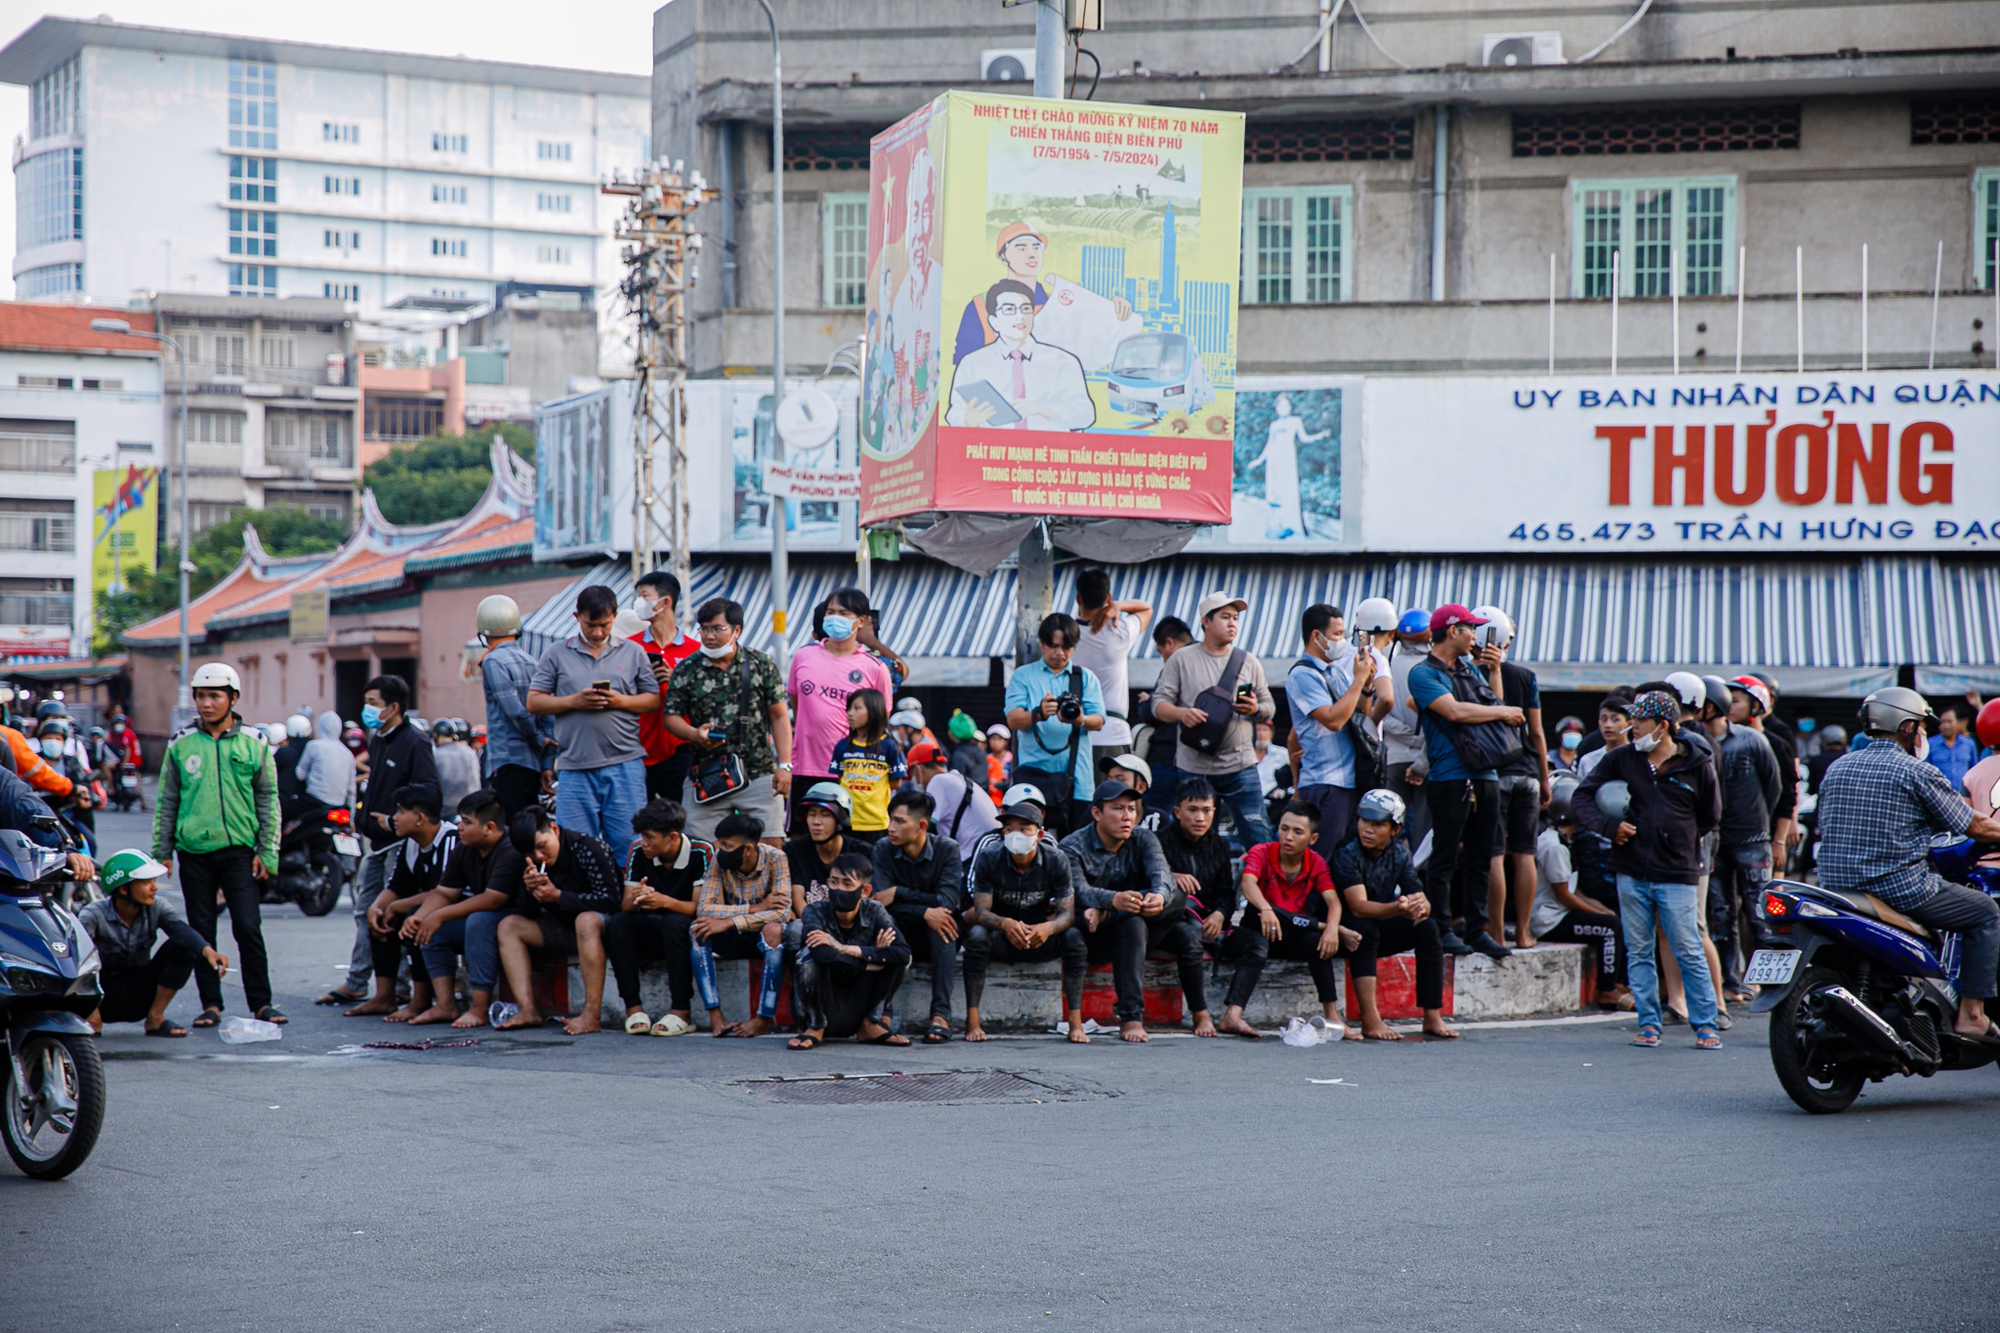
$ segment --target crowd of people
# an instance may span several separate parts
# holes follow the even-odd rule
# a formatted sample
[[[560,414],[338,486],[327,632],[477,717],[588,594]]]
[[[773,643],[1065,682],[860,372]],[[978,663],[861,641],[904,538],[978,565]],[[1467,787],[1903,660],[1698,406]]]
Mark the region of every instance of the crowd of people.
[[[1194,1034],[1259,1037],[1244,1013],[1272,959],[1305,963],[1330,1029],[1345,1030],[1336,962],[1353,978],[1361,1039],[1401,1039],[1380,1014],[1374,984],[1381,958],[1410,954],[1425,1037],[1455,1039],[1443,1012],[1444,958],[1479,953],[1499,963],[1539,942],[1584,945],[1600,1006],[1634,1013],[1642,1046],[1680,1022],[1709,1050],[1755,991],[1743,969],[1766,936],[1760,888],[1776,874],[1811,868],[1812,797],[1850,743],[1843,728],[1780,721],[1775,679],[1674,672],[1605,694],[1592,729],[1567,715],[1545,730],[1535,672],[1509,658],[1516,627],[1498,607],[1308,606],[1282,683],[1286,726],[1261,660],[1238,645],[1249,602],[1222,589],[1201,597],[1187,621],[1114,594],[1105,570],[1078,575],[1074,607],[1039,624],[1039,658],[1013,671],[991,727],[955,710],[936,736],[859,588],[829,593],[787,670],[743,641],[744,608],[715,597],[685,616],[672,574],[645,574],[626,608],[602,585],[579,592],[573,633],[535,656],[521,647],[519,608],[500,595],[478,607],[486,726],[413,719],[410,683],[389,673],[368,682],[358,728],[331,713],[293,718],[272,737],[241,722],[234,671],[212,662],[194,675],[198,723],[170,743],[161,770],[150,853],[128,852],[115,877],[127,888],[96,916],[133,967],[147,922],[169,939],[103,1016],[173,1036],[165,1001],[193,973],[206,1027],[222,1018],[217,904],[228,906],[248,1005],[276,1023],[257,909],[283,814],[306,805],[349,808],[364,840],[349,976],[319,1001],[399,1023],[597,1030],[609,981],[632,1034],[753,1036],[773,1030],[789,980],[796,1050],[843,1038],[893,1045],[987,1039],[980,1003],[994,963],[1058,962],[1067,1036],[1087,1042],[1080,991],[1092,964],[1111,966],[1119,1037],[1147,1041],[1143,979],[1149,958],[1173,964]],[[1990,807],[2000,759],[1981,764],[1971,716],[1951,710],[1921,758]],[[536,967],[575,957],[584,982],[581,1012],[544,1016],[535,994]],[[718,992],[716,960],[750,959],[762,973],[753,1013],[729,1023]],[[1151,689],[1133,689],[1128,664],[1149,634],[1162,660]],[[149,894],[176,864],[189,918],[183,923]],[[648,962],[666,971],[665,1009],[648,1008],[641,979]],[[929,1004],[900,990],[914,963],[929,967]]]

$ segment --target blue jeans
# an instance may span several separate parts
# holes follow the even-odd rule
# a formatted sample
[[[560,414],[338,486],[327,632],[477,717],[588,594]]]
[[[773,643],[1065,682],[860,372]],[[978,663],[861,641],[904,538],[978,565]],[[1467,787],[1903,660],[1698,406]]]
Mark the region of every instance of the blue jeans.
[[[554,817],[558,826],[597,837],[607,843],[617,864],[623,869],[634,834],[631,819],[647,802],[644,761],[636,759],[595,769],[563,769],[559,772]]]
[[[1617,876],[1620,915],[1626,940],[1628,981],[1633,991],[1639,1025],[1659,1027],[1662,1015],[1656,958],[1656,928],[1664,932],[1682,973],[1690,1026],[1698,1029],[1716,1024],[1717,1002],[1697,923],[1697,885],[1647,882],[1622,874]]]
[[[1217,793],[1219,800],[1232,814],[1237,834],[1244,848],[1271,841],[1274,835],[1265,817],[1263,795],[1257,770],[1253,766],[1233,773],[1203,775]]]
[[[1150,764],[1153,779],[1143,798],[1144,808],[1148,811],[1170,812],[1177,799],[1181,776],[1181,771],[1170,763],[1155,762]]]
[[[500,921],[512,912],[476,912],[439,925],[422,952],[426,970],[448,991],[456,972],[456,954],[464,953],[470,988],[490,994],[496,990],[499,973],[497,930]]]
[[[783,941],[767,946],[760,928],[749,934],[733,931],[694,941],[690,952],[696,986],[705,1007],[712,1011],[721,1008],[715,964],[716,954],[733,959],[762,958],[761,985],[757,1013],[766,1020],[775,1017],[784,971],[785,951]]]

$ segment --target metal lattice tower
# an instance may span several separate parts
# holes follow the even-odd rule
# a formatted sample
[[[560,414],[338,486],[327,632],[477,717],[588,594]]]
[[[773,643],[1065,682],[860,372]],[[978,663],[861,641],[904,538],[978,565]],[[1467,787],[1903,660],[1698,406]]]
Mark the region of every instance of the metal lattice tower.
[[[668,567],[686,591],[691,585],[686,383],[688,344],[687,295],[699,278],[695,262],[702,245],[702,234],[688,228],[688,217],[701,203],[715,197],[698,171],[684,172],[684,163],[655,160],[629,180],[616,173],[601,189],[606,194],[627,196],[629,202],[614,234],[624,245],[621,257],[627,271],[620,287],[636,320],[635,367],[638,389],[634,413],[634,495],[632,573],[634,580],[654,568],[660,552],[669,552]]]

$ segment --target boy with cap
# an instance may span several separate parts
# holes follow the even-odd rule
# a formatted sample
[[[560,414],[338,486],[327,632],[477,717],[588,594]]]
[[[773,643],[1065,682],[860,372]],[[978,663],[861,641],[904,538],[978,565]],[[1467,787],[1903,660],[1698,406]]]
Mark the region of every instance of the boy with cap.
[[[1237,837],[1245,847],[1270,841],[1254,746],[1256,721],[1271,721],[1276,709],[1258,658],[1235,646],[1242,620],[1249,608],[1246,598],[1219,591],[1203,596],[1197,609],[1201,640],[1166,659],[1150,702],[1156,720],[1179,728],[1174,762],[1178,771],[1202,775],[1233,815]]]
[[[1046,808],[1035,799],[1018,799],[1002,808],[1002,833],[983,842],[973,860],[967,884],[973,919],[962,954],[967,1014],[965,1041],[984,1042],[987,1038],[980,1019],[980,1003],[989,962],[1062,960],[1063,1006],[1070,1042],[1087,1043],[1081,1009],[1081,989],[1088,963],[1086,943],[1076,924],[1076,903],[1070,862],[1053,838],[1045,834]],[[1030,786],[1008,792],[1026,798],[1041,795]]]
[[[931,797],[937,831],[957,843],[963,860],[969,860],[978,842],[987,834],[997,831],[999,826],[998,810],[993,797],[975,781],[968,781],[964,774],[948,768],[945,757],[935,746],[920,742],[906,756],[911,783]]]
[[[219,980],[228,972],[229,960],[218,952],[167,904],[157,902],[158,879],[169,873],[167,867],[138,849],[126,849],[108,858],[100,871],[102,884],[111,896],[88,904],[78,915],[79,922],[95,943],[102,964],[99,981],[103,994],[98,1009],[88,1018],[93,1030],[101,1031],[104,1023],[142,1021],[147,1036],[178,1038],[187,1036],[187,1028],[166,1021],[165,1010],[177,992],[186,985],[198,956]],[[154,938],[163,932],[168,938],[155,953]]]
[[[1336,849],[1332,869],[1360,938],[1349,965],[1360,1010],[1364,1040],[1401,1040],[1382,1020],[1377,1003],[1377,964],[1379,958],[1412,951],[1416,962],[1416,995],[1427,1039],[1453,1040],[1459,1036],[1442,1018],[1443,956],[1429,902],[1413,869],[1407,844],[1398,836],[1404,815],[1403,801],[1391,791],[1376,788],[1364,794],[1358,806],[1357,831]]]

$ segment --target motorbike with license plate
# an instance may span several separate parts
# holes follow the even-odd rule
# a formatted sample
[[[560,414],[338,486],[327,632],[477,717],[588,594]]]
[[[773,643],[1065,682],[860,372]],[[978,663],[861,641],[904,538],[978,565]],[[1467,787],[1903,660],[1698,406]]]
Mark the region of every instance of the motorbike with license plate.
[[[19,829],[0,830],[0,1029],[6,1062],[0,1085],[0,1136],[17,1168],[30,1177],[50,1181],[70,1174],[90,1155],[101,1128],[107,1098],[103,1068],[87,1018],[101,1003],[99,954],[89,935],[60,900],[71,881],[66,849],[36,843]]]
[[[312,806],[282,823],[278,872],[265,882],[264,900],[296,902],[307,916],[324,916],[333,910],[343,890],[356,879],[362,851],[360,840],[353,830],[353,813],[349,808]]]
[[[1777,947],[1755,950],[1744,979],[1762,988],[1751,1011],[1771,1013],[1769,1036],[1773,1066],[1782,1087],[1801,1108],[1816,1114],[1834,1114],[1851,1106],[1865,1082],[1974,1069],[1994,1062],[2000,1048],[1955,1032],[1962,953],[1960,935],[1923,926],[1870,895],[1775,879],[1765,886],[1762,899],[1767,927]],[[1992,848],[1965,839],[1933,848],[1929,860],[1941,876],[2000,899],[2000,868],[1976,864]]]

